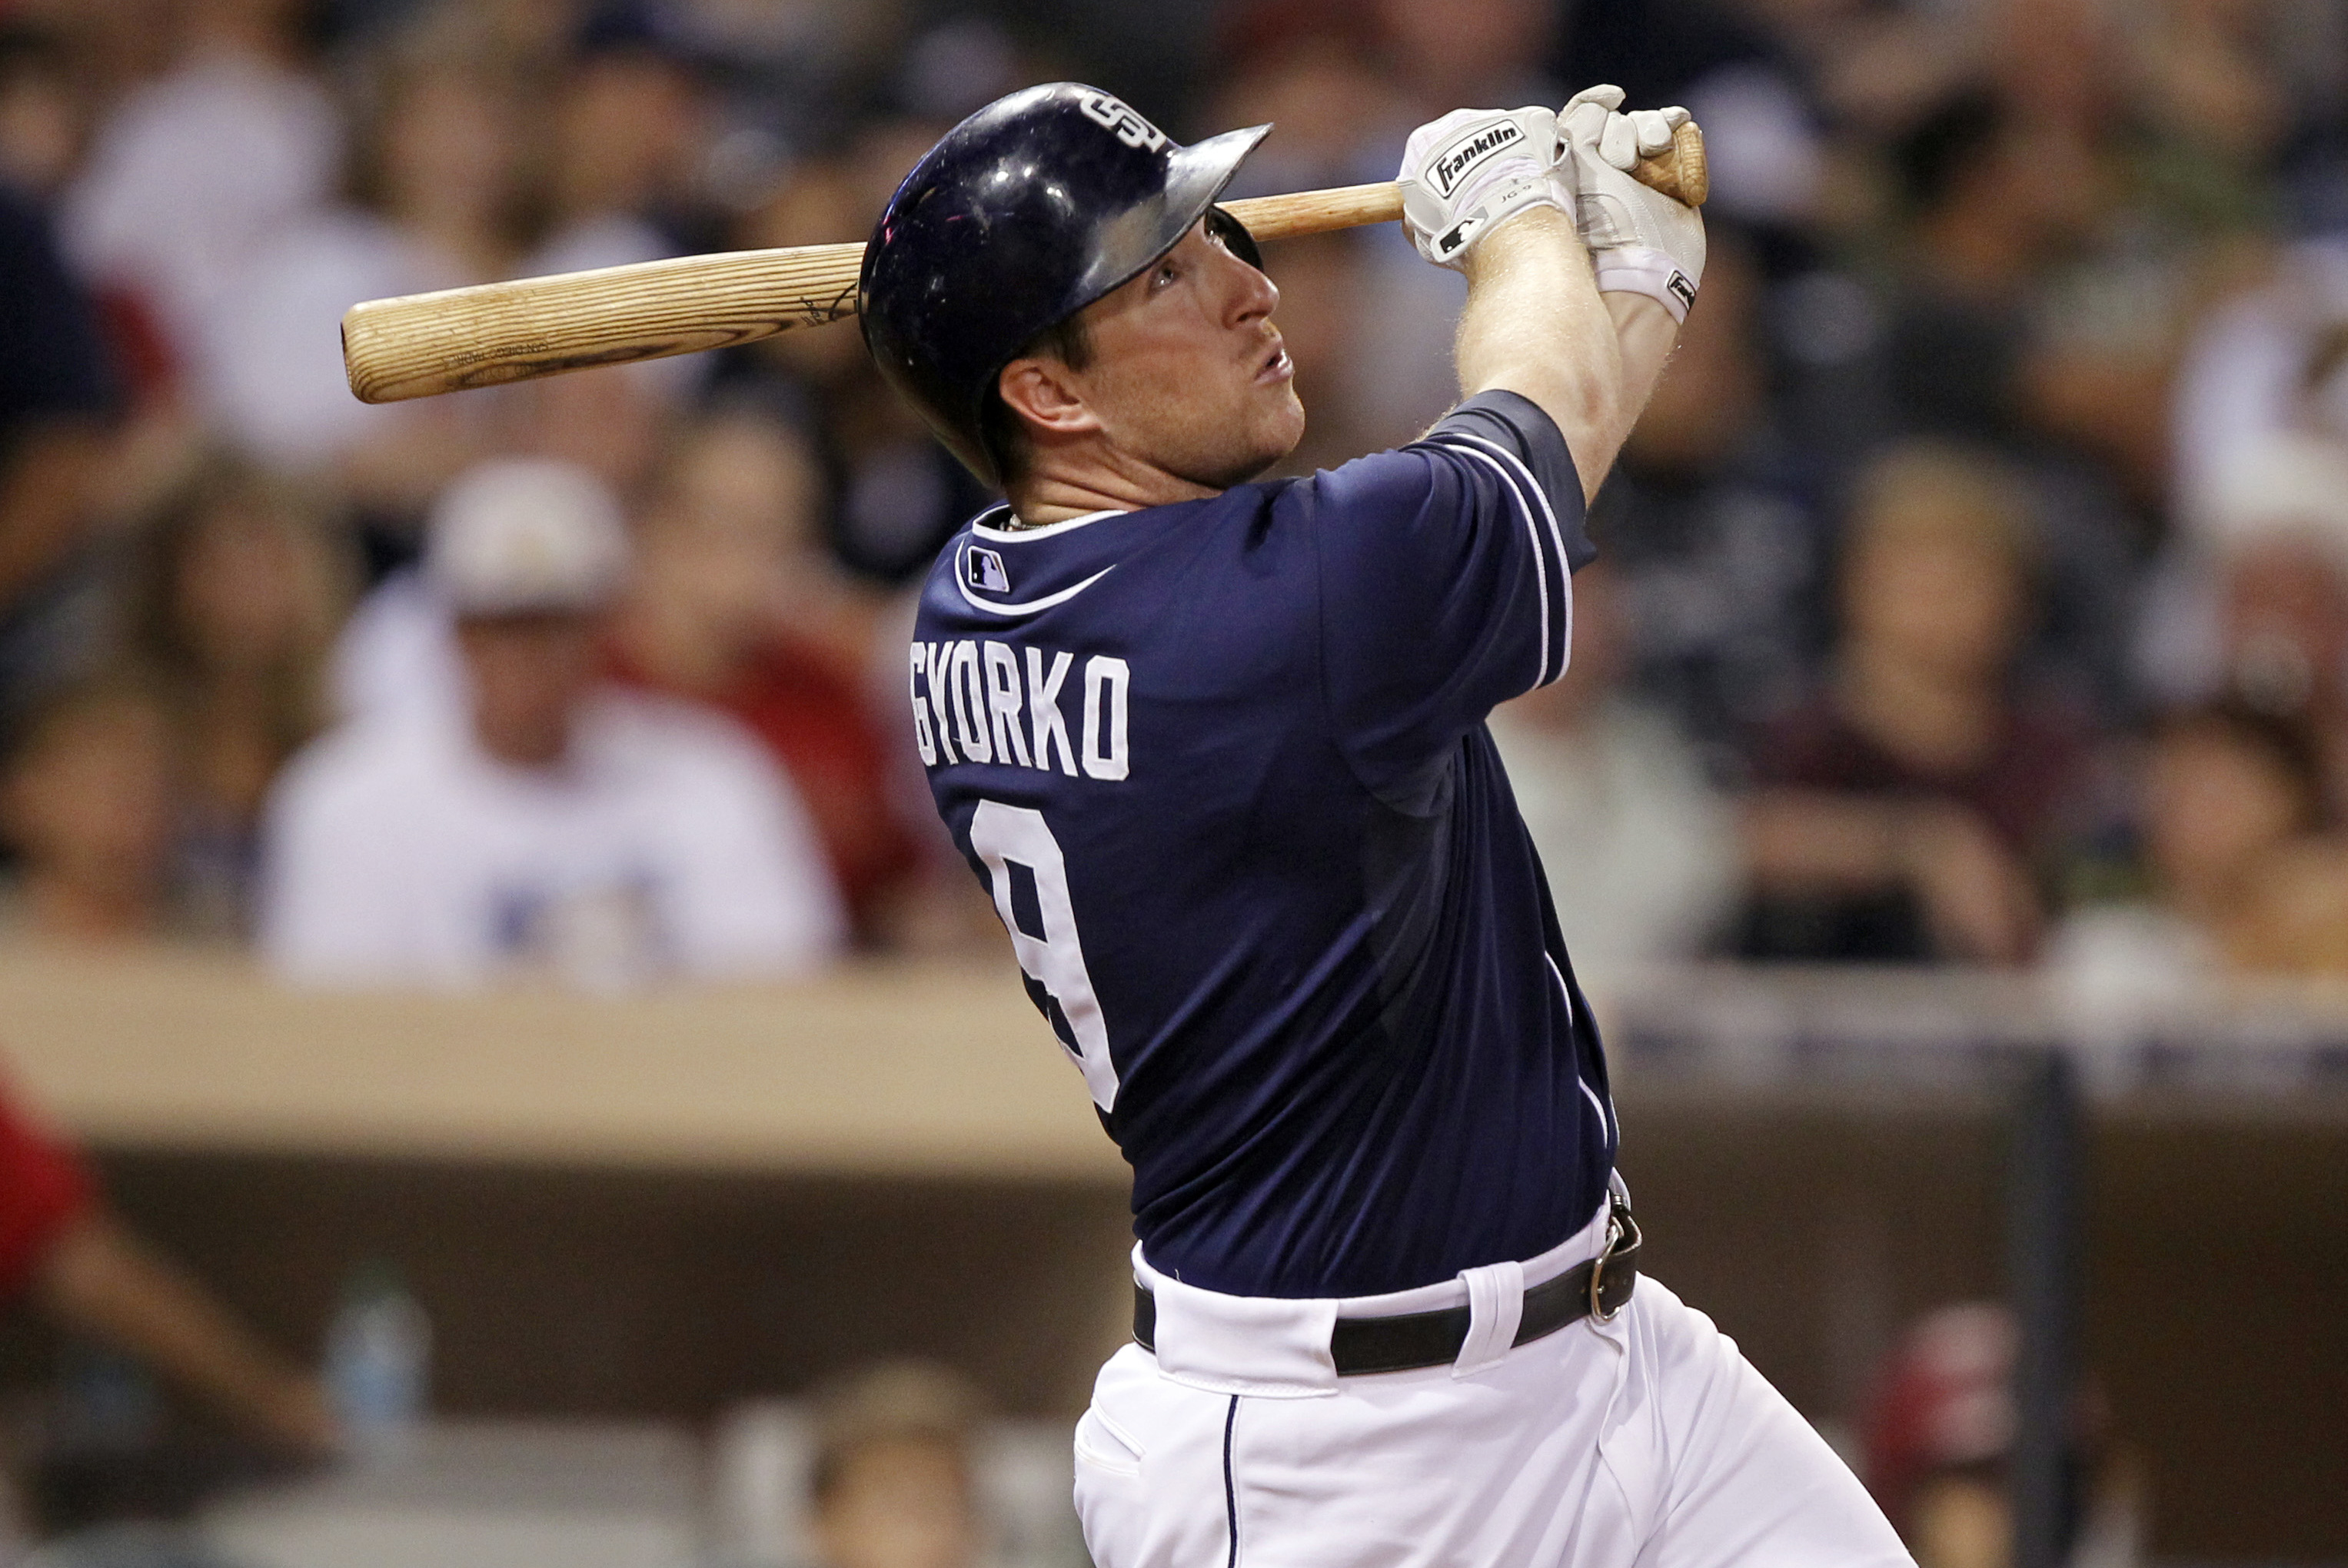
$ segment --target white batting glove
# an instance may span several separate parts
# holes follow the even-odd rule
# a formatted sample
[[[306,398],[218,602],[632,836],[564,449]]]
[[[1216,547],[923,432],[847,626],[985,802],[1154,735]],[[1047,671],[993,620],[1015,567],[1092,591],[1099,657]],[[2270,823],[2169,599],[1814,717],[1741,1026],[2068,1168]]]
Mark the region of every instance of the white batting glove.
[[[1428,261],[1457,269],[1480,236],[1518,212],[1537,206],[1549,206],[1571,213],[1572,186],[1555,111],[1529,106],[1511,111],[1461,109],[1419,128],[1408,138],[1398,175],[1406,227],[1416,248]]]
[[[1676,128],[1691,118],[1684,108],[1617,113],[1624,96],[1621,88],[1603,85],[1585,90],[1569,103],[1560,117],[1577,192],[1577,228],[1591,254],[1600,291],[1642,293],[1657,300],[1683,323],[1700,282],[1706,256],[1703,219],[1698,211],[1639,182],[1629,171],[1643,159],[1669,149]]]

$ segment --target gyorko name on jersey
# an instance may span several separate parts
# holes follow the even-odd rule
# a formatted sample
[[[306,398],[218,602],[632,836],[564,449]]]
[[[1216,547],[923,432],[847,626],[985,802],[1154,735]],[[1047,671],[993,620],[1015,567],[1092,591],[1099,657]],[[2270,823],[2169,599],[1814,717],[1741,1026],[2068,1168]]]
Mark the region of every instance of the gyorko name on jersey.
[[[1129,670],[1125,660],[1106,654],[1086,657],[1079,678],[1072,681],[1076,655],[996,641],[915,641],[911,648],[911,695],[917,750],[925,766],[980,764],[1032,768],[1111,782],[1127,779],[1129,772],[1128,697]],[[1069,720],[1072,708],[1079,720],[1072,735]]]

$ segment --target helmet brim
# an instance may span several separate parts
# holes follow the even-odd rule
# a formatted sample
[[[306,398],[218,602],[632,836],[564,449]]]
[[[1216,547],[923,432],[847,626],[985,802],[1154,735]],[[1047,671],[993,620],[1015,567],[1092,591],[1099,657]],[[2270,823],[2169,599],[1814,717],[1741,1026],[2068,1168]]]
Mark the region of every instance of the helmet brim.
[[[1127,210],[1098,231],[1097,257],[1082,276],[1076,293],[1079,310],[1125,284],[1173,248],[1204,216],[1233,178],[1241,164],[1272,128],[1266,124],[1223,133],[1181,149],[1171,156],[1164,192]]]

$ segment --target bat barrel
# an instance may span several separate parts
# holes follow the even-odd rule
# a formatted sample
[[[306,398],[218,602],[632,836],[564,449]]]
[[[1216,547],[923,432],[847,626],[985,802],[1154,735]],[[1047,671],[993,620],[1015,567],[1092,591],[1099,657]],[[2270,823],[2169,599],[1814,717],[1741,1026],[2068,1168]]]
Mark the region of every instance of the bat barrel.
[[[696,256],[367,302],[347,312],[341,327],[346,372],[353,393],[364,402],[378,404],[747,343],[794,327],[828,322],[853,313],[864,245],[846,244]]]

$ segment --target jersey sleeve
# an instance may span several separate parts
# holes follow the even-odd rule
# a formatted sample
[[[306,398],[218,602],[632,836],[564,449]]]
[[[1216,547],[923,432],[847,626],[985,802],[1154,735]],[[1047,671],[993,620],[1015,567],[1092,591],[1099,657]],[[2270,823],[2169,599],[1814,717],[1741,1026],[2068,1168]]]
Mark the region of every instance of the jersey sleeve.
[[[1571,637],[1570,574],[1592,559],[1581,484],[1562,436],[1539,405],[1516,394],[1494,390],[1463,403],[1418,442],[1346,465],[1309,481],[1318,545],[1324,695],[1340,745],[1366,788],[1402,805],[1427,784],[1461,737],[1500,702],[1558,679],[1566,667]]]

